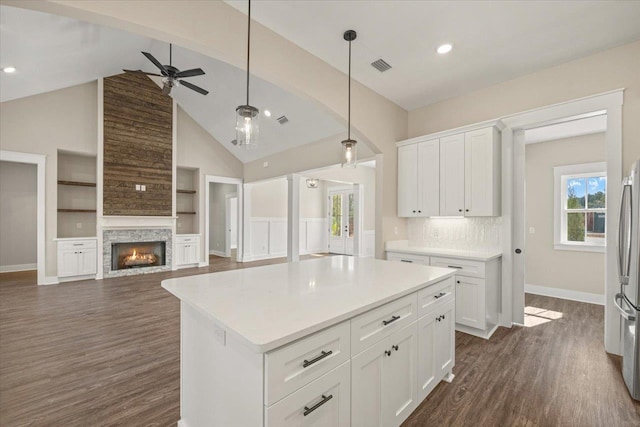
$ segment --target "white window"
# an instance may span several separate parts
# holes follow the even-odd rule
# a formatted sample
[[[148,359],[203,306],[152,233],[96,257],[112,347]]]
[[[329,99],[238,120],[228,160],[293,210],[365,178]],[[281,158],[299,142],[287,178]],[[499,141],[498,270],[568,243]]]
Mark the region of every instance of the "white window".
[[[554,248],[561,250],[576,250],[581,251],[604,252],[606,237],[606,195],[607,191],[606,162],[554,167],[554,177],[555,187],[554,196],[555,202],[554,235]]]

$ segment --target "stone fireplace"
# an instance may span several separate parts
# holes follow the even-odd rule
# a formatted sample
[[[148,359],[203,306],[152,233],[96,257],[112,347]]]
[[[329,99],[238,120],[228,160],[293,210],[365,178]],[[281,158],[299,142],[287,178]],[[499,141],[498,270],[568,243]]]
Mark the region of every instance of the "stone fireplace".
[[[156,229],[103,229],[103,269],[104,277],[112,277],[168,271],[172,269],[172,229],[160,228]]]

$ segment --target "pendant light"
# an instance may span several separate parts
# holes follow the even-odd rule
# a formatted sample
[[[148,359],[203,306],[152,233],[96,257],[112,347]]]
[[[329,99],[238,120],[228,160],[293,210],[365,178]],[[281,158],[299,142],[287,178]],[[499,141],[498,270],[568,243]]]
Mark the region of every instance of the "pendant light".
[[[246,88],[246,104],[236,107],[236,137],[237,145],[244,146],[249,149],[257,147],[259,134],[259,109],[250,105],[249,100],[250,61],[250,43],[251,11],[251,0],[248,0],[248,25],[247,48],[247,65]]]
[[[351,138],[351,125],[350,121],[351,115],[351,42],[356,39],[357,33],[353,30],[347,30],[343,36],[345,40],[349,42],[349,48],[348,87],[348,138],[342,141],[342,149],[343,153],[342,160],[342,167],[355,167],[357,159],[357,141],[352,139]]]

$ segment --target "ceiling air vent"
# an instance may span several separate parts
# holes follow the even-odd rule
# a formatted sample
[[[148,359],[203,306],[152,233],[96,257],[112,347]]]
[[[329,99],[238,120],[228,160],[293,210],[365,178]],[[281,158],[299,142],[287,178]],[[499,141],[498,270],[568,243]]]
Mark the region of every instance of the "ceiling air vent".
[[[283,116],[278,117],[276,120],[282,125],[286,124],[289,121],[287,117],[283,115]]]
[[[381,58],[375,61],[370,64],[379,71],[384,72],[392,68],[390,64],[389,64]]]

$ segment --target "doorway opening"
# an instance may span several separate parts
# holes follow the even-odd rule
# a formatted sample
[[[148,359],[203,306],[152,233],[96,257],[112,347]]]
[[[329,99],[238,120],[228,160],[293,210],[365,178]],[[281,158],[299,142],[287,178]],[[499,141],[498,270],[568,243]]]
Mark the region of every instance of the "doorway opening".
[[[223,257],[230,261],[242,262],[243,250],[242,240],[243,228],[241,219],[243,210],[243,184],[241,179],[205,175],[205,247],[208,255],[207,259],[209,264],[213,260],[219,261]]]
[[[352,185],[348,186],[329,187],[328,192],[328,214],[329,230],[328,228],[329,253],[335,254],[354,255],[354,244],[355,224],[354,225],[355,202],[354,189]]]

